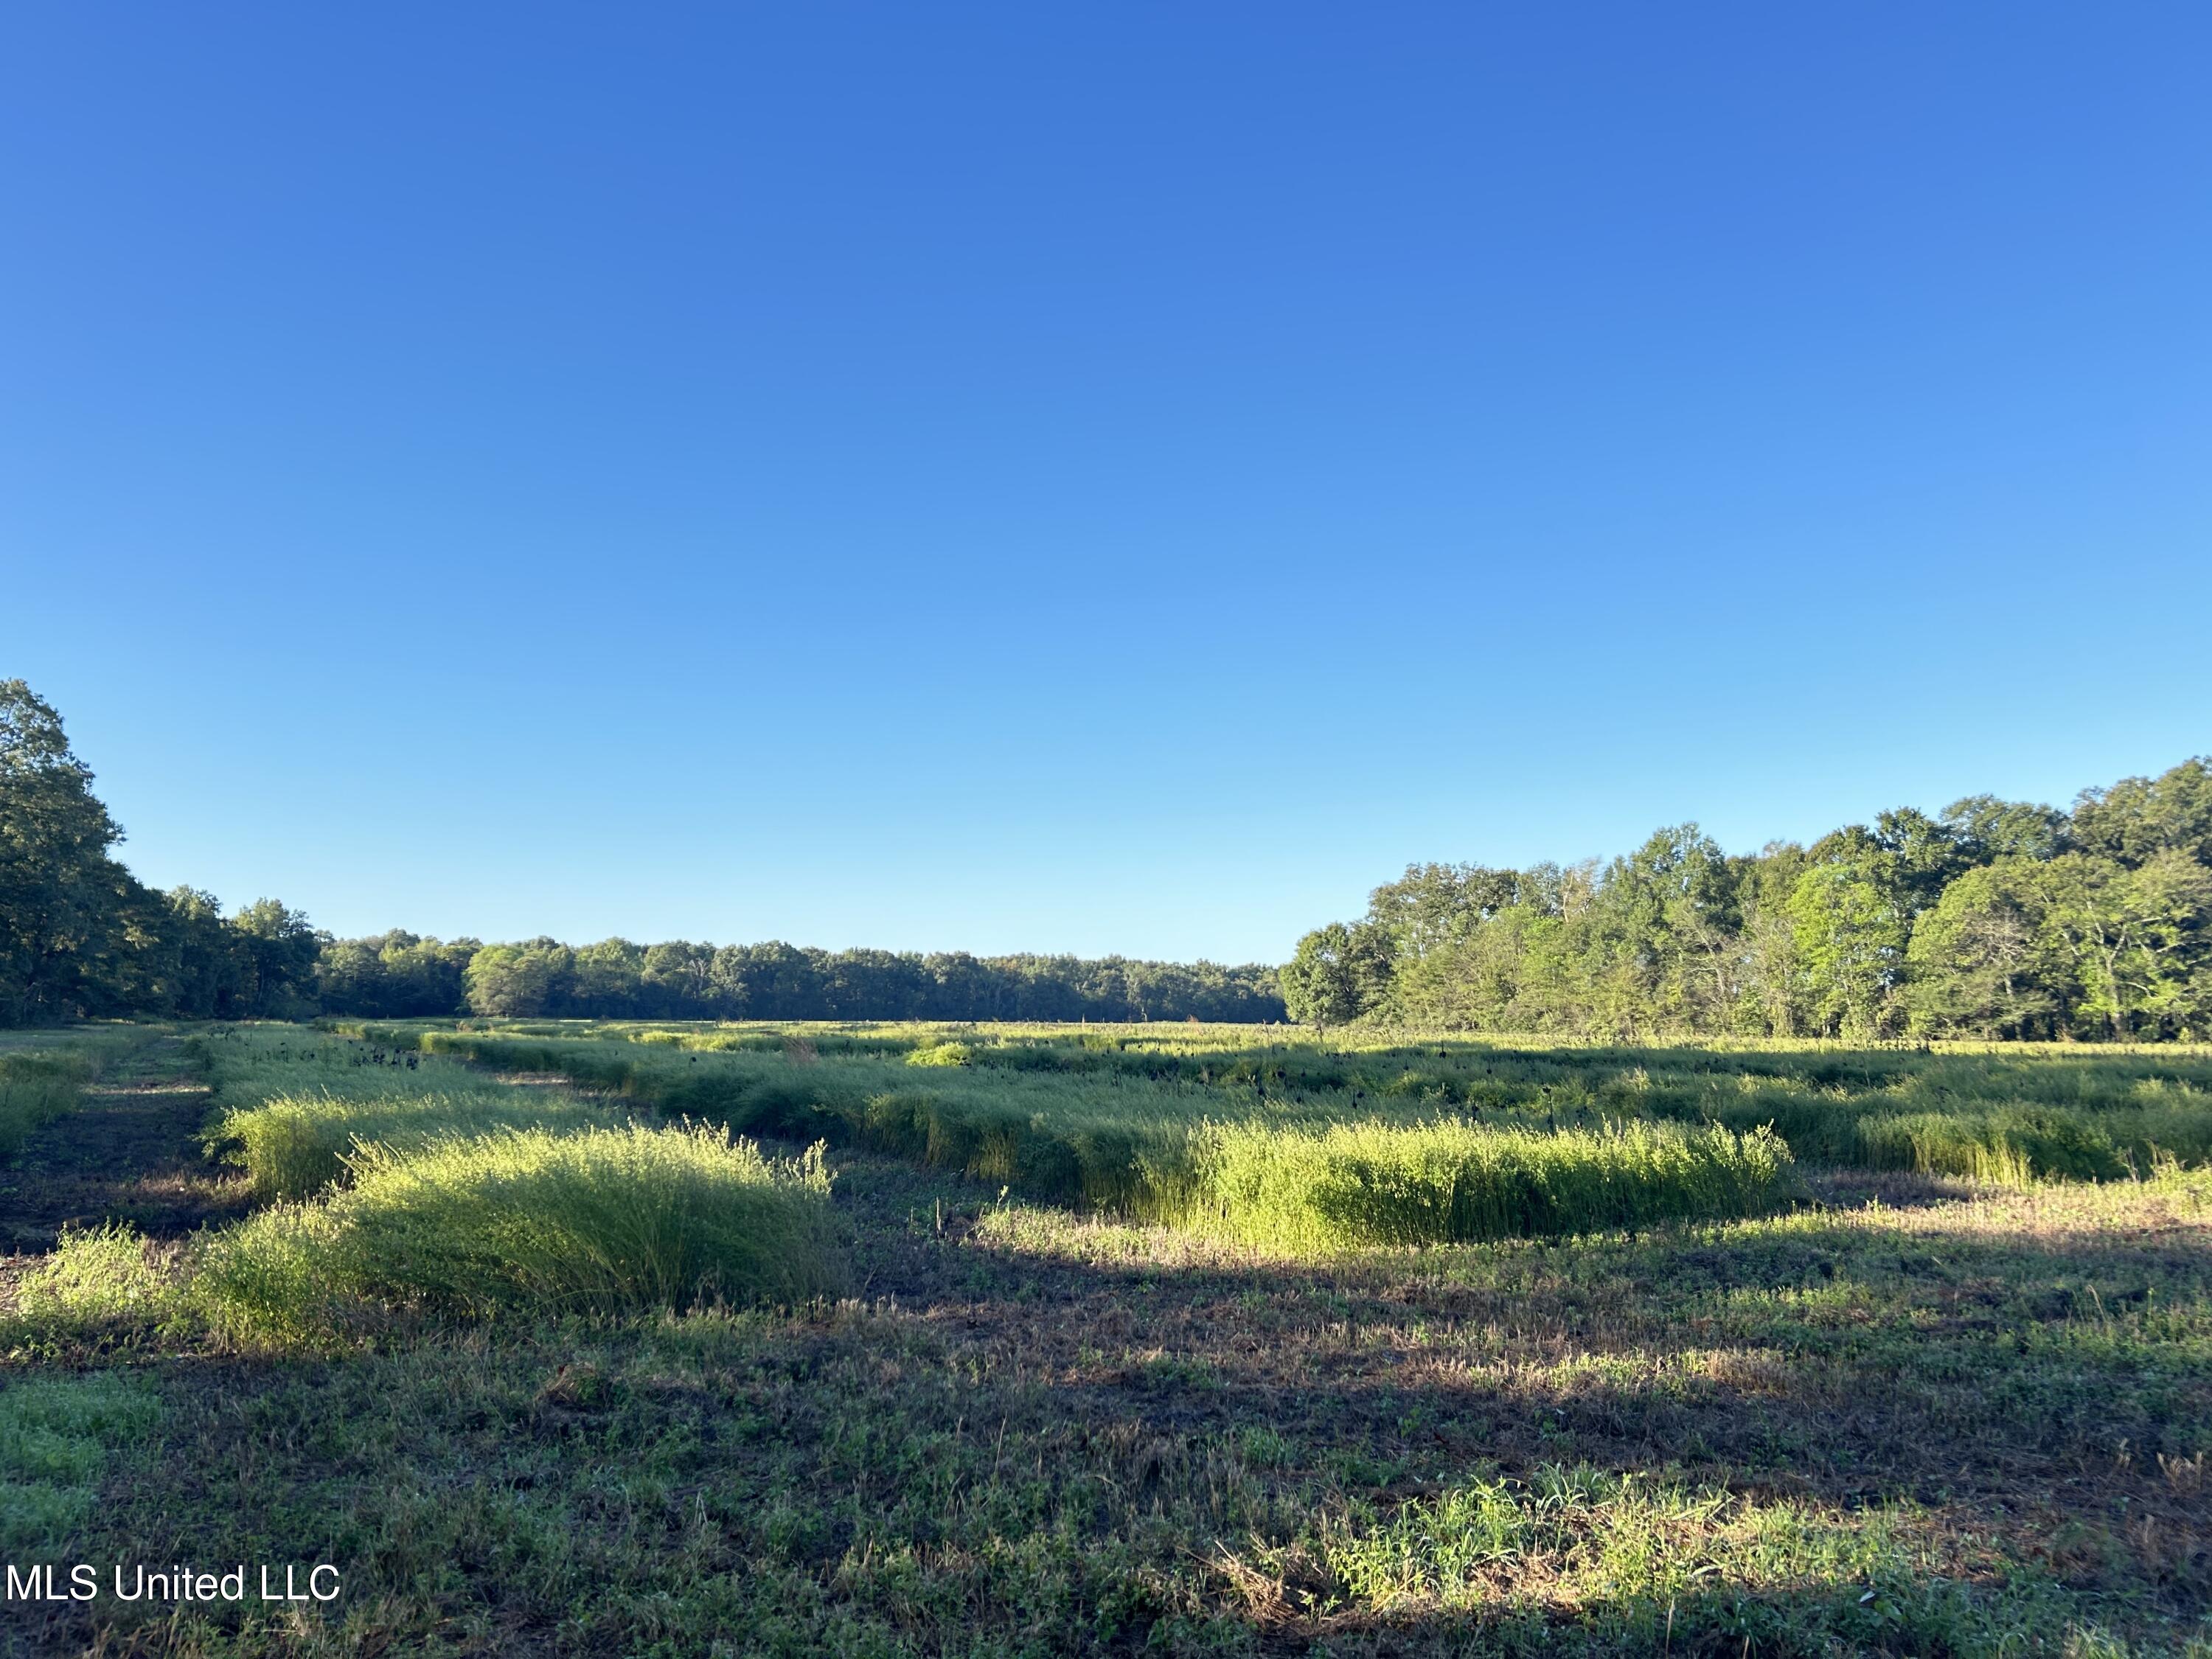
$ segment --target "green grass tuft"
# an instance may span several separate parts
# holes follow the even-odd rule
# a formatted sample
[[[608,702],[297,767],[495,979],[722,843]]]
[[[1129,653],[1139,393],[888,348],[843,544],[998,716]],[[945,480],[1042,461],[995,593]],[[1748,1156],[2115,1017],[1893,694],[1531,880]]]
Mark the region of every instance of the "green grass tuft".
[[[480,1316],[511,1310],[608,1312],[641,1308],[687,1309],[719,1299],[790,1303],[834,1292],[842,1284],[828,1200],[830,1182],[819,1147],[799,1161],[765,1158],[754,1145],[702,1127],[653,1129],[635,1126],[561,1133],[538,1127],[441,1140],[404,1150],[368,1146],[350,1158],[354,1182],[319,1204],[274,1206],[209,1241],[198,1261],[198,1289],[221,1323],[240,1334],[297,1337],[331,1322],[346,1304],[411,1306]]]
[[[1673,1125],[1634,1123],[1595,1130],[1524,1131],[1450,1120],[1404,1127],[1369,1121],[1315,1131],[1254,1124],[1213,1124],[1201,1136],[1180,1220],[1249,1243],[1296,1250],[1368,1244],[1419,1245],[1638,1229],[1670,1219],[1737,1218],[1766,1213],[1786,1206],[1800,1192],[1788,1146],[1764,1128],[1740,1135],[1716,1125],[1694,1132]]]
[[[64,1229],[54,1251],[22,1275],[15,1287],[15,1312],[25,1318],[90,1322],[145,1316],[158,1312],[170,1295],[169,1280],[149,1258],[147,1242],[127,1223],[111,1221],[92,1229]]]
[[[370,1146],[397,1152],[451,1137],[535,1127],[565,1131],[610,1125],[609,1115],[568,1095],[482,1085],[451,1091],[357,1096],[322,1093],[278,1097],[225,1114],[210,1139],[210,1147],[229,1142],[247,1170],[255,1197],[264,1200],[305,1198],[346,1177],[349,1157]]]
[[[964,1066],[971,1063],[974,1051],[968,1043],[948,1040],[927,1043],[908,1052],[905,1063],[910,1066],[929,1067]]]

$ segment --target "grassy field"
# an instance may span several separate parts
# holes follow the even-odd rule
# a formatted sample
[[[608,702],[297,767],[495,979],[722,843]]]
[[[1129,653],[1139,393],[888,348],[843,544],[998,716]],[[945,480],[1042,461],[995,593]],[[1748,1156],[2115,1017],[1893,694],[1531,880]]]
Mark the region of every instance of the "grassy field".
[[[1277,1027],[582,1027],[539,1024],[478,1032],[407,1025],[357,1027],[376,1042],[560,1076],[635,1103],[760,1129],[867,1144],[1049,1199],[1115,1207],[1184,1223],[1224,1194],[1190,1189],[1221,1123],[1293,1135],[1365,1125],[1380,1133],[1451,1120],[1490,1131],[1615,1130],[1622,1123],[1777,1133],[1802,1163],[1963,1176],[2020,1185],[2055,1176],[2109,1180],[2212,1158],[2212,1049],[1966,1045],[1870,1049],[1798,1042],[1626,1048],[1339,1035],[1325,1042]]]
[[[29,1653],[1680,1654],[2212,1654],[2212,1172],[2204,1169],[2212,1057],[2203,1051],[1567,1048],[1310,1036],[1272,1028],[550,1027],[458,1032],[448,1024],[320,1034],[278,1026],[142,1036],[21,1153],[51,1234],[0,1269],[0,1559],[337,1565],[345,1589],[330,1605],[63,1603],[0,1609],[0,1650]],[[172,1161],[68,1176],[158,1104]]]

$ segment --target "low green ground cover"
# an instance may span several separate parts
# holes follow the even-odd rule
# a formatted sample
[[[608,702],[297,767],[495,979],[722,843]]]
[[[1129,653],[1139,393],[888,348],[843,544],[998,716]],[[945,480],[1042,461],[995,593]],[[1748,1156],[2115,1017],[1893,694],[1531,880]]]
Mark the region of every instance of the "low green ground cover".
[[[142,1380],[120,1373],[12,1380],[0,1389],[0,1549],[10,1561],[48,1551],[82,1530],[98,1499],[100,1483],[118,1450],[145,1440],[159,1416],[159,1401]]]

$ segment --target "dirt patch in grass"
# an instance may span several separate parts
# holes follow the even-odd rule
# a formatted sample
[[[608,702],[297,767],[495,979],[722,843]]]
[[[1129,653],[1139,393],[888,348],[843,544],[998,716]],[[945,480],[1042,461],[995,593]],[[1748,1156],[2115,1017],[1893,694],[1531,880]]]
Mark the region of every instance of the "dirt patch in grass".
[[[149,1238],[169,1239],[245,1213],[248,1200],[240,1182],[210,1165],[203,1153],[201,1132],[208,1110],[209,1091],[176,1038],[162,1036],[127,1057],[84,1097],[76,1109],[35,1133],[14,1163],[0,1167],[0,1249],[14,1258],[50,1250],[64,1227],[93,1227],[110,1219],[128,1222]]]

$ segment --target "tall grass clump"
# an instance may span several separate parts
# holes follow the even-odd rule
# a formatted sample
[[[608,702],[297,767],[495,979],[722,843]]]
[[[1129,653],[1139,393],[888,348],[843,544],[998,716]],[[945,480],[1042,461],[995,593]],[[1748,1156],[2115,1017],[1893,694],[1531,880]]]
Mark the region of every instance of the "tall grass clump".
[[[2107,1180],[2124,1177],[2135,1165],[2124,1146],[2116,1141],[2107,1125],[2060,1109],[1950,1113],[1927,1112],[1864,1117],[1856,1124],[1861,1164],[1866,1167],[1962,1176],[2020,1188],[2050,1180]]]
[[[1669,1219],[1743,1217],[1769,1212],[1787,1204],[1799,1189],[1788,1146],[1770,1132],[1644,1123],[1553,1131],[1493,1128],[1456,1119],[1402,1126],[1372,1121],[1312,1129],[1238,1123],[1209,1125],[1197,1136],[1188,1188],[1171,1200],[1185,1222],[1249,1243],[1293,1250],[1367,1244],[1414,1245],[1565,1235],[1645,1226]]]
[[[110,1221],[93,1229],[64,1227],[53,1252],[26,1269],[15,1284],[12,1307],[0,1313],[0,1354],[52,1353],[65,1346],[118,1347],[149,1334],[179,1316],[185,1310],[173,1249],[150,1243],[126,1223]]]
[[[30,1133],[73,1108],[94,1072],[93,1060],[85,1052],[71,1048],[0,1054],[0,1160],[13,1157]]]
[[[603,1091],[667,1115],[711,1118],[740,1132],[860,1145],[1051,1200],[1117,1206],[1142,1182],[1139,1158],[1163,1142],[1178,1146],[1219,1097],[1194,1085],[1150,1083],[1114,1075],[1006,1073],[980,1068],[958,1058],[988,1051],[942,1043],[916,1052],[956,1052],[914,1066],[904,1048],[889,1055],[872,1050],[826,1057],[808,1040],[804,1054],[755,1049],[672,1053],[664,1046],[591,1040],[518,1038],[428,1030],[417,1038],[429,1056],[464,1055],[482,1065],[559,1074],[581,1088]],[[368,1026],[368,1041],[395,1040],[405,1031]]]
[[[199,1259],[196,1288],[219,1322],[247,1334],[307,1333],[350,1304],[414,1308],[481,1316],[505,1312],[607,1312],[655,1307],[682,1310],[719,1299],[790,1303],[834,1291],[842,1281],[822,1148],[793,1161],[765,1158],[755,1145],[702,1127],[654,1129],[634,1125],[561,1133],[541,1127],[443,1139],[406,1151],[367,1146],[349,1158],[354,1182],[316,1204],[274,1206],[209,1241]]]
[[[609,1125],[609,1115],[569,1095],[481,1085],[434,1092],[352,1096],[325,1092],[271,1098],[223,1115],[210,1138],[210,1151],[228,1142],[234,1159],[245,1164],[256,1198],[264,1200],[305,1198],[345,1177],[348,1158],[363,1147],[403,1152],[453,1137],[535,1127],[559,1132]]]

